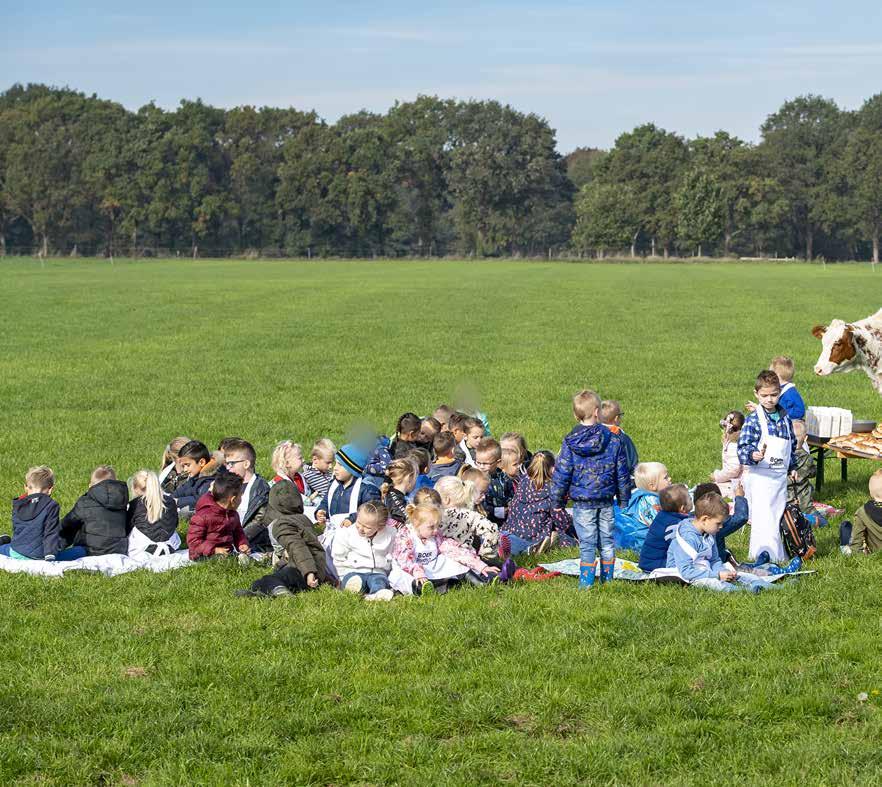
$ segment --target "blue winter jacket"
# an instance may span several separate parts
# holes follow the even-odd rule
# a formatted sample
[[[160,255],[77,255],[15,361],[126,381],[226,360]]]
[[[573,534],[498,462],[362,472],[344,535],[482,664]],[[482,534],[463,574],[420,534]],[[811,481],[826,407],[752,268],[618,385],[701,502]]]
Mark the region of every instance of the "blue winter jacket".
[[[10,546],[17,553],[31,559],[42,560],[50,556],[55,556],[63,548],[60,535],[59,504],[49,496],[43,493],[36,493],[13,500],[13,510],[12,514],[13,534]]]
[[[690,584],[699,579],[719,579],[719,572],[726,567],[721,560],[713,536],[701,533],[695,528],[693,520],[689,519],[677,526],[668,552],[667,568],[676,568],[681,578]],[[677,539],[678,534],[697,555],[691,554],[683,547]],[[707,568],[696,564],[696,559],[705,559],[708,564]]]
[[[626,454],[620,439],[604,426],[599,424],[588,426],[578,424],[565,438],[552,476],[552,494],[556,507],[563,507],[568,496],[578,507],[605,507],[611,505],[616,497],[621,508],[628,504],[630,496],[630,476]]]
[[[650,526],[640,553],[639,566],[644,572],[650,572],[656,569],[666,567],[670,543],[673,538],[676,526],[685,519],[689,518],[690,514],[682,514],[674,512],[660,511],[656,516]]]

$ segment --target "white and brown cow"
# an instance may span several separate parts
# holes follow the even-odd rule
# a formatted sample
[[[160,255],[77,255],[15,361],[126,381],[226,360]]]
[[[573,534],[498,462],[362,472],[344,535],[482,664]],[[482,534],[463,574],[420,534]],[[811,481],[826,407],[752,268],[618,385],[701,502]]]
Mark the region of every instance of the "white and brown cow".
[[[822,350],[814,369],[817,375],[824,376],[839,372],[848,372],[862,368],[870,378],[877,392],[882,396],[882,308],[873,315],[854,323],[847,323],[836,318],[827,326],[814,326],[813,335],[822,341]]]

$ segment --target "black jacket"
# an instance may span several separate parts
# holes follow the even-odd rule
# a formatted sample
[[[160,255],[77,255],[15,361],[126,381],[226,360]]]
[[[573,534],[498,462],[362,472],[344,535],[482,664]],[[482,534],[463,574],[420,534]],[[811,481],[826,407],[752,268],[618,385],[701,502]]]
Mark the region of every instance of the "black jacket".
[[[264,513],[269,499],[270,487],[267,481],[259,475],[255,475],[251,489],[247,509],[245,515],[242,519],[241,524],[244,527],[250,524],[256,524],[263,523]]]
[[[157,521],[152,523],[148,521],[146,505],[142,497],[137,497],[129,502],[127,514],[127,535],[134,527],[147,538],[156,543],[166,542],[176,530],[178,525],[178,511],[176,502],[170,495],[164,494],[163,499],[165,507],[162,515]]]
[[[62,537],[66,545],[79,545],[85,547],[88,555],[127,554],[128,544],[126,525],[126,511],[128,499],[128,491],[125,482],[107,479],[93,486],[77,501],[73,508],[64,518],[61,523]]]
[[[59,517],[60,511],[59,504],[48,495],[41,493],[37,493],[14,499],[12,515],[13,533],[10,547],[18,553],[32,559],[41,560],[48,556],[55,556],[62,548]]]
[[[195,509],[196,503],[209,489],[216,476],[214,472],[203,473],[182,483],[180,486],[171,493],[176,502],[178,510],[181,515],[191,515]]]

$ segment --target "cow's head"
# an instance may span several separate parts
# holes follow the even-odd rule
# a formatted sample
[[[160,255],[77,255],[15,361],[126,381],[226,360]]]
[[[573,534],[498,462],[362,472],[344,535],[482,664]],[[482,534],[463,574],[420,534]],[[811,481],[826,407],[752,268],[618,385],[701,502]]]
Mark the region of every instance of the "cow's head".
[[[835,319],[827,326],[815,326],[812,332],[814,336],[822,341],[822,350],[814,369],[816,375],[825,376],[835,372],[849,371],[855,367],[857,352],[854,340],[853,326],[841,320]]]

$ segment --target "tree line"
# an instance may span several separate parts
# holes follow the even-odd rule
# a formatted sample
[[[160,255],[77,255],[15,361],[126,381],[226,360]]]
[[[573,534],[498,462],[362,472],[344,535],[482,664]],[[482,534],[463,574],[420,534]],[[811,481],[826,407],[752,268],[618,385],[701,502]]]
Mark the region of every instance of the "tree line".
[[[292,109],[241,107],[225,110],[187,99],[173,112],[148,104],[133,113],[116,103],[64,88],[16,84],[0,95],[0,253],[122,255],[166,254],[316,256],[478,256],[733,255],[878,260],[882,215],[882,93],[854,112],[842,110],[831,100],[811,95],[788,101],[762,125],[760,143],[751,145],[722,131],[690,140],[647,123],[621,135],[609,151],[581,147],[564,158],[556,151],[555,132],[544,119],[492,101],[458,101],[427,96],[393,106],[385,115],[360,111],[328,124],[314,113]]]

